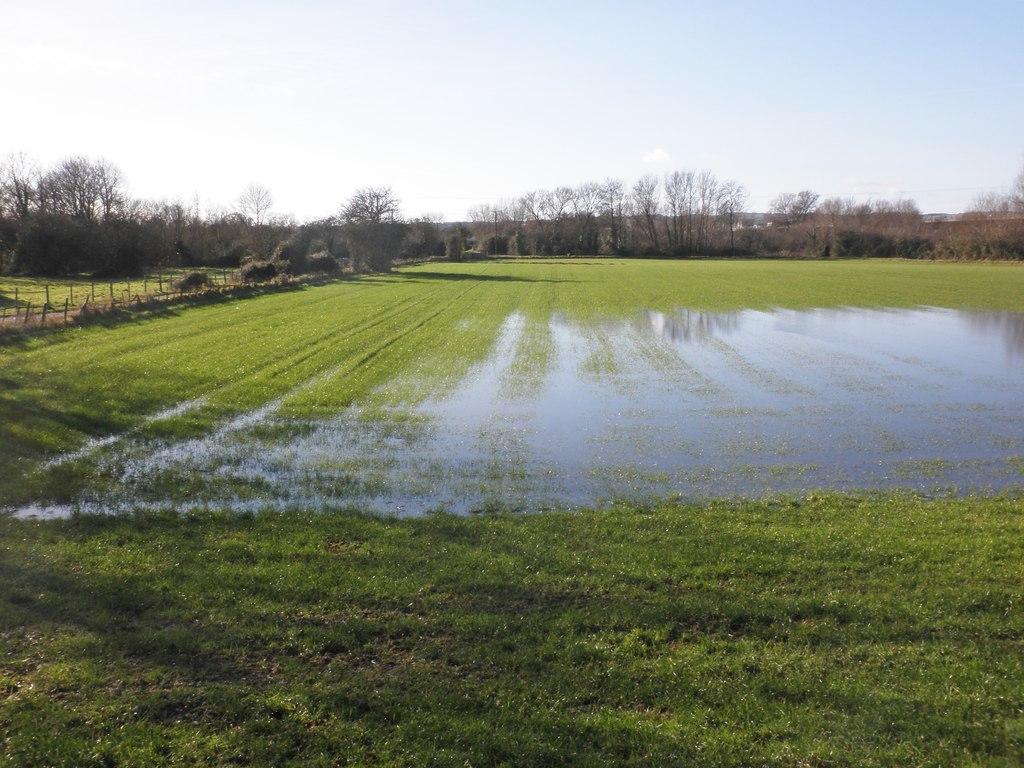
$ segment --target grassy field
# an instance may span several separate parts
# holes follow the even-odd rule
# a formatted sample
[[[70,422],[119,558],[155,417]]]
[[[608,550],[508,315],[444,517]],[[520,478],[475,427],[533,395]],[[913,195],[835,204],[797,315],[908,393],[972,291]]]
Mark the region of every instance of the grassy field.
[[[517,516],[383,520],[351,515],[167,516],[40,523],[0,521],[0,766],[287,765],[520,765],[885,766],[1020,765],[1024,758],[1023,503],[993,500],[927,501],[824,496],[818,500],[736,503]]]
[[[1015,497],[925,500],[905,495],[818,495],[800,499],[636,504],[568,513],[381,519],[355,513],[228,515],[219,510],[41,522],[0,518],[0,766],[218,765],[1020,765],[1024,759],[1023,501]],[[511,313],[522,315],[527,329],[511,358],[524,387],[552,354],[546,321],[554,312],[584,323],[650,309],[703,309],[933,306],[1024,311],[1024,267],[886,262],[631,261],[594,259],[438,264],[162,313],[10,340],[0,350],[0,507],[38,498],[70,498],[99,471],[87,456],[46,467],[46,460],[116,434],[143,441],[201,436],[268,403],[294,419],[328,419],[356,404],[372,416],[450,390],[474,364],[487,359]]]
[[[242,301],[226,301],[138,320],[114,327],[83,327],[0,347],[0,506],[38,493],[42,485],[50,495],[74,493],[82,467],[72,463],[38,478],[32,471],[42,460],[112,433],[155,428],[147,421],[154,414],[187,401],[203,405],[159,425],[164,432],[198,433],[221,420],[283,396],[282,411],[297,417],[330,415],[354,403],[369,404],[385,396],[391,404],[412,402],[451,386],[490,350],[503,320],[515,309],[532,319],[546,319],[554,311],[577,317],[616,316],[647,308],[668,310],[679,306],[720,311],[745,307],[934,306],[1024,310],[1024,269],[1013,265],[966,265],[884,261],[842,262],[538,260],[466,264],[431,264],[390,275],[349,280]],[[547,347],[543,334],[521,353],[524,364],[539,365]]]

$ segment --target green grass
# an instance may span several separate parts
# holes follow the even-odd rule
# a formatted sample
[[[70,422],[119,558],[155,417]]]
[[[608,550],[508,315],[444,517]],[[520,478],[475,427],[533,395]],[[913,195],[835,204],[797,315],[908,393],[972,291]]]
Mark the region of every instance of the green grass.
[[[0,520],[0,760],[2,766],[307,765],[391,765],[1012,766],[1024,762],[1024,549],[1024,502],[1008,500],[921,500],[908,496],[808,498],[514,516],[385,520],[352,515],[158,516],[37,523]]]
[[[344,513],[146,515],[33,522],[0,517],[0,766],[303,765],[706,765],[751,766],[1020,765],[1024,760],[1024,502],[1016,498],[924,500],[909,496],[825,496],[535,514],[389,520]],[[129,321],[9,340],[0,350],[0,503],[73,494],[88,468],[76,462],[41,472],[40,461],[111,433],[198,435],[223,419],[281,397],[288,416],[328,417],[353,404],[393,414],[395,429],[417,429],[401,406],[444,391],[490,353],[505,318],[517,310],[528,324],[503,387],[511,397],[528,397],[553,349],[542,322],[554,312],[585,320],[679,306],[724,311],[751,307],[940,306],[1024,311],[1024,267],[888,262],[623,261],[595,259],[427,265],[399,272],[141,316]],[[198,397],[199,408],[155,425],[145,417]]]
[[[80,327],[0,346],[0,504],[32,496],[44,482],[51,494],[72,494],[77,486],[74,465],[48,478],[33,478],[33,470],[42,459],[82,445],[86,439],[142,427],[147,416],[184,401],[204,396],[204,408],[175,423],[177,429],[199,431],[220,419],[285,395],[284,413],[296,416],[330,415],[351,404],[410,403],[455,383],[469,366],[487,354],[506,315],[516,309],[533,321],[545,319],[554,311],[585,318],[680,307],[725,311],[747,307],[911,306],[916,305],[1024,310],[1024,268],[1013,265],[969,265],[887,261],[811,262],[759,261],[657,261],[585,259],[423,265],[390,275],[343,281],[245,300],[217,302],[198,308],[177,308],[112,327]],[[531,333],[519,359],[524,362],[544,358],[546,340]]]

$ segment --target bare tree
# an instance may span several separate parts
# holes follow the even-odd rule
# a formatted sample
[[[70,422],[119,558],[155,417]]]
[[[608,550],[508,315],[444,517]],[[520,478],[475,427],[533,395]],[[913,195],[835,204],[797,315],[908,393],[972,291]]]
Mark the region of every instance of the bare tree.
[[[719,199],[719,213],[727,223],[729,234],[729,248],[735,248],[735,233],[737,217],[741,214],[746,202],[746,190],[742,185],[734,181],[729,181],[721,184]]]
[[[389,187],[366,187],[356,191],[343,208],[342,213],[343,220],[349,223],[366,224],[377,224],[387,222],[394,222],[399,220],[400,202],[393,192]]]
[[[898,199],[891,201],[876,201],[872,206],[872,223],[875,229],[883,231],[896,232],[905,234],[916,230],[921,222],[921,213],[914,200],[904,199]]]
[[[606,250],[612,253],[617,253],[621,247],[621,222],[623,214],[623,204],[625,196],[623,182],[617,179],[609,178],[600,184],[600,194],[599,205],[601,217],[607,221],[609,238]]]
[[[533,201],[537,215],[535,228],[536,232],[534,239],[537,253],[551,255],[566,252],[568,245],[566,241],[564,229],[564,220],[569,214],[574,193],[573,188],[561,186],[551,190],[540,190],[534,193]]]
[[[970,207],[969,212],[994,217],[1005,216],[1012,213],[1024,212],[1024,167],[1022,167],[1007,193],[986,192],[977,196]]]
[[[251,220],[256,226],[260,226],[266,222],[273,204],[273,198],[269,188],[257,183],[250,183],[238,198],[238,207],[240,212]]]
[[[985,192],[978,195],[971,204],[968,212],[972,214],[982,214],[986,216],[1007,215],[1015,206],[1015,202],[1012,194],[1006,194],[991,192]]]
[[[6,212],[15,218],[22,219],[28,216],[38,201],[38,192],[40,173],[37,166],[24,153],[10,154],[0,166],[0,216]]]
[[[552,221],[558,221],[566,215],[570,207],[575,194],[574,190],[570,187],[564,186],[560,186],[552,190],[541,193],[540,201],[541,211],[544,217]]]
[[[695,178],[695,193],[697,205],[697,229],[695,237],[695,243],[697,250],[702,250],[710,245],[711,228],[712,220],[717,211],[719,205],[720,185],[712,172],[706,170],[698,173]]]
[[[1015,180],[1011,188],[1010,197],[1012,207],[1019,212],[1024,212],[1024,167],[1022,167]]]
[[[599,249],[599,236],[598,217],[600,212],[601,190],[601,185],[594,182],[588,182],[576,187],[571,203],[575,228],[574,237],[577,253],[590,254],[597,253]]]
[[[114,164],[100,157],[93,165],[94,182],[97,197],[103,218],[110,218],[127,207],[127,197],[122,188],[122,175],[119,169]]]
[[[658,217],[660,209],[660,187],[658,178],[652,174],[648,174],[637,180],[633,185],[631,197],[636,210],[636,214],[641,218],[649,245],[655,252],[660,251],[660,239],[658,235]]]
[[[41,178],[38,189],[39,206],[45,210],[83,220],[96,221],[122,214],[128,199],[122,189],[122,180],[120,172],[111,162],[101,159],[93,161],[83,156],[73,156],[65,159]]]
[[[816,214],[821,217],[833,230],[837,228],[847,219],[853,215],[856,209],[856,203],[852,198],[832,197],[821,201],[816,210]]]
[[[40,195],[42,206],[45,210],[79,219],[92,220],[98,216],[98,197],[91,163],[86,157],[76,156],[64,160],[46,174],[41,181]]]
[[[593,182],[587,182],[577,187],[571,200],[571,204],[574,216],[585,219],[589,219],[597,215],[600,205],[601,188],[600,184]]]
[[[810,190],[803,190],[797,193],[784,193],[780,195],[771,203],[769,211],[775,223],[785,225],[800,223],[807,220],[815,210],[819,198],[818,194]]]
[[[399,200],[389,187],[366,187],[356,191],[342,209],[341,218],[345,225],[350,251],[355,262],[362,268],[377,271],[388,271],[394,259],[399,256],[406,233],[406,225],[401,221]]]
[[[467,211],[467,219],[471,222],[482,225],[485,224],[491,224],[497,220],[498,216],[498,207],[487,203],[483,203],[478,205],[470,207]]]
[[[668,219],[667,233],[669,250],[678,249],[689,246],[689,223],[692,217],[693,185],[693,179],[694,175],[692,171],[675,171],[666,175],[664,181],[665,196]]]

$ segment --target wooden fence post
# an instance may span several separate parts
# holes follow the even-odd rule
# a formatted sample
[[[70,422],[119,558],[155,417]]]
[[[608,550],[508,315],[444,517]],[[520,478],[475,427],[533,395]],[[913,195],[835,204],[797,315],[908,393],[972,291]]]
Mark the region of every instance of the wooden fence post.
[[[24,320],[24,323],[27,325],[32,303],[30,299],[26,305]]]
[[[64,303],[63,318],[64,325],[66,325],[68,321],[68,317],[69,299],[67,296]]]
[[[45,295],[44,310],[44,319],[45,317],[45,307],[50,304],[50,287],[48,284],[44,286]]]
[[[110,303],[112,309],[115,303],[113,283],[111,281],[109,284],[109,289]]]
[[[45,325],[46,318],[47,314],[47,309],[49,305],[46,303],[44,303],[42,309],[41,317],[40,326]]]

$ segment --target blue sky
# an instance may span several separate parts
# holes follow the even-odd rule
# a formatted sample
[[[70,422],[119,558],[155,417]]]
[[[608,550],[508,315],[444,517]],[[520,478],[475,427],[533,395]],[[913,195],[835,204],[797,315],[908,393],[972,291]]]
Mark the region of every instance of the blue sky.
[[[468,206],[540,187],[686,168],[709,168],[748,187],[751,209],[763,209],[776,193],[808,187],[823,193],[870,197],[913,196],[925,211],[958,211],[980,192],[1006,188],[1024,159],[1024,2],[673,2],[371,2],[69,2],[2,0],[6,116],[0,123],[0,152],[25,151],[46,163],[72,152],[106,156],[119,164],[137,195],[201,200],[228,206],[251,180],[271,187],[279,210],[305,217],[330,214],[356,186],[387,183],[397,190],[409,215],[432,212],[459,219]]]

